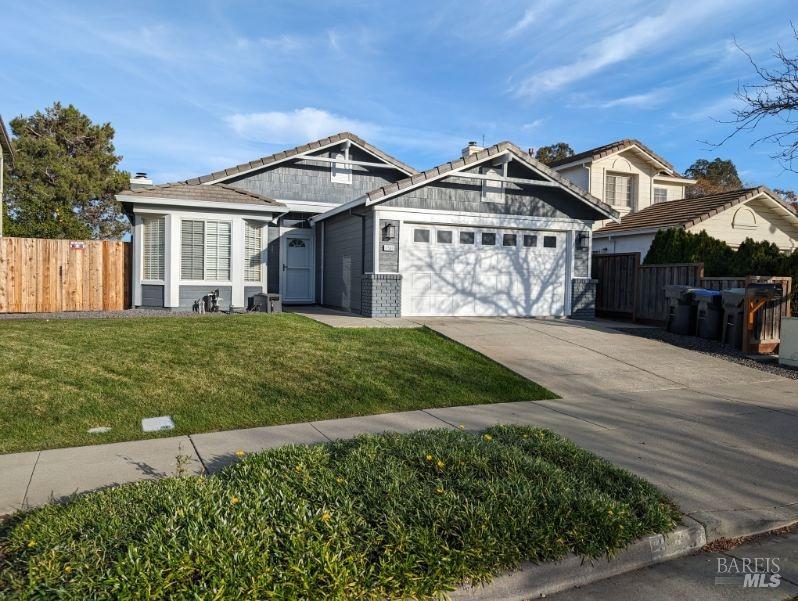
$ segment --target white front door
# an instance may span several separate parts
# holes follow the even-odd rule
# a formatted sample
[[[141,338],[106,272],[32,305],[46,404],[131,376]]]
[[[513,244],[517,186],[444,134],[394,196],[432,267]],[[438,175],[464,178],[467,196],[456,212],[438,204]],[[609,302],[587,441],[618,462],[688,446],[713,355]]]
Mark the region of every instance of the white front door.
[[[419,224],[407,223],[402,228],[402,315],[527,316],[544,316],[563,315],[565,311],[565,290],[567,279],[567,237],[565,232],[537,230]]]
[[[281,289],[283,301],[287,303],[314,303],[314,243],[313,230],[294,229],[286,232],[281,236],[281,252],[282,266]]]

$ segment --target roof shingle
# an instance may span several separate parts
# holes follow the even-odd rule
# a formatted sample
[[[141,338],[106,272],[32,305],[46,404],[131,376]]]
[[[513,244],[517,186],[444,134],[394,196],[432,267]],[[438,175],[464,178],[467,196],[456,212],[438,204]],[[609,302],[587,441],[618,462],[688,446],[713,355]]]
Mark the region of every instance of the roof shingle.
[[[675,227],[689,228],[719,213],[762,194],[766,194],[776,201],[780,202],[765,186],[755,187],[685,199],[663,202],[652,205],[637,212],[629,214],[623,217],[620,223],[610,223],[597,230],[595,234],[612,233],[632,230]]]
[[[672,164],[654,152],[640,141],[635,139],[624,139],[616,141],[597,147],[589,149],[565,158],[553,161],[550,166],[555,167],[587,159],[597,160],[623,150],[635,145],[672,171],[674,176],[681,177]]]
[[[203,202],[220,202],[238,204],[262,205],[270,207],[285,207],[285,205],[273,199],[244,190],[221,184],[201,185],[193,185],[181,183],[168,184],[149,186],[124,191],[119,193],[120,196],[136,196],[198,201]]]

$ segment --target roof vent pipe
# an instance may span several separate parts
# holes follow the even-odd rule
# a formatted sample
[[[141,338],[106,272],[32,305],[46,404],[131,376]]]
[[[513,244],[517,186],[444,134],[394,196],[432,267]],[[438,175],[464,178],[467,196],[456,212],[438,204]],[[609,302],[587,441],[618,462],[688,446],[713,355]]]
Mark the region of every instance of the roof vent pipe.
[[[132,190],[153,185],[152,179],[149,179],[146,172],[136,172],[134,176],[130,178],[130,186]]]

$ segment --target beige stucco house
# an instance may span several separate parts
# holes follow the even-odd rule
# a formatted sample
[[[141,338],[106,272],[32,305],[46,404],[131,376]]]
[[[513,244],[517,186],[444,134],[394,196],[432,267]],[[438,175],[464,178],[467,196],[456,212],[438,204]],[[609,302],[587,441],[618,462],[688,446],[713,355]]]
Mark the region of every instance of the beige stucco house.
[[[656,204],[623,217],[620,223],[608,223],[593,233],[593,252],[612,253],[639,252],[643,261],[656,233],[659,229],[682,228],[694,234],[705,230],[710,236],[724,241],[733,248],[737,248],[746,238],[775,243],[782,251],[792,251],[798,248],[798,213],[792,208],[780,201],[777,195],[764,186]]]
[[[696,181],[684,177],[668,162],[636,139],[625,139],[585,151],[550,164],[557,172],[615,209],[621,216],[647,208],[653,204],[685,198],[685,188]]]

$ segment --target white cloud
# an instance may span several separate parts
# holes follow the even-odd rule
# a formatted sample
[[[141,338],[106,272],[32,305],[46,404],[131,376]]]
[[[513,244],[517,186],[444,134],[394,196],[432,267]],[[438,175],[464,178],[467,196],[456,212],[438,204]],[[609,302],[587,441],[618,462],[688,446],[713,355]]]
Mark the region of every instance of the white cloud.
[[[506,32],[507,37],[513,37],[520,33],[539,20],[539,18],[542,14],[552,3],[550,0],[540,0],[535,4],[526,9],[521,19]]]
[[[296,144],[325,137],[343,131],[349,131],[365,137],[373,134],[378,128],[369,122],[346,118],[317,108],[307,107],[284,112],[276,111],[230,115],[224,120],[240,137],[272,144]]]
[[[521,128],[524,131],[528,131],[536,128],[543,124],[544,120],[542,119],[537,119],[533,121],[522,125]]]
[[[652,92],[630,95],[602,102],[596,106],[603,109],[619,107],[647,108],[657,104],[663,100],[663,96],[661,92],[656,91]]]
[[[588,45],[577,59],[567,64],[543,70],[523,80],[517,88],[516,93],[521,96],[533,97],[543,92],[556,90],[588,77],[608,67],[638,56],[665,44],[678,43],[679,34],[700,28],[702,20],[715,17],[718,11],[728,10],[728,3],[718,0],[708,0],[701,2],[690,2],[686,0],[676,0],[669,5],[660,14],[643,18],[631,25],[607,35]]]

